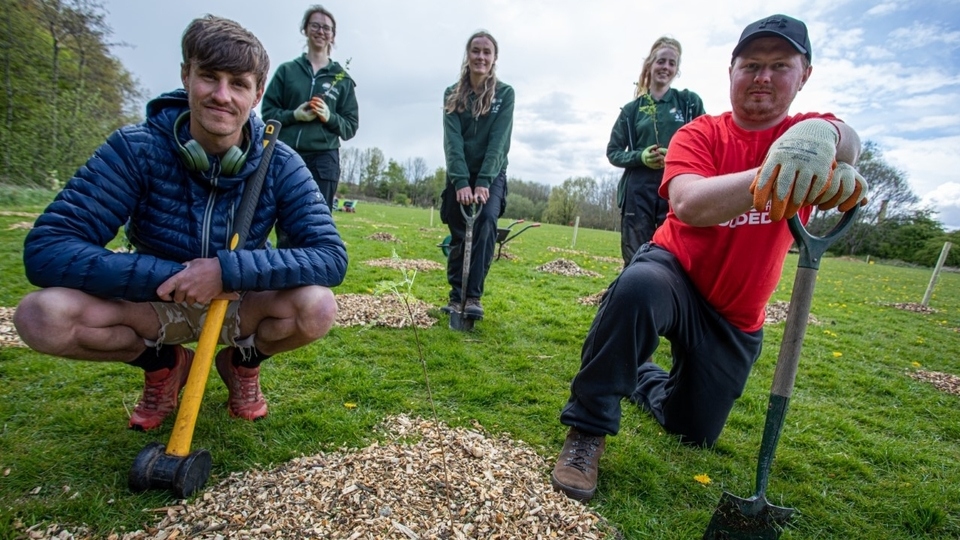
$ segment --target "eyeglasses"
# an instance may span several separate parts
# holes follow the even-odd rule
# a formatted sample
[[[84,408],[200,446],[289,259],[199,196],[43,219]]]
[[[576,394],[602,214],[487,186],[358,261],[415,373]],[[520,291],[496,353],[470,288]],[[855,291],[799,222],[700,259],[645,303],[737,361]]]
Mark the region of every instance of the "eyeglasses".
[[[309,23],[307,26],[308,30],[313,33],[325,32],[326,33],[331,33],[334,31],[334,27],[329,25],[323,25],[316,23]]]

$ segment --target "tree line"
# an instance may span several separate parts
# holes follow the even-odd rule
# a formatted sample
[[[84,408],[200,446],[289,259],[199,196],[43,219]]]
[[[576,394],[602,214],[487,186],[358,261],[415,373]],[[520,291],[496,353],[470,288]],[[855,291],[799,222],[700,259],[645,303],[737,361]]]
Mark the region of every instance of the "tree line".
[[[111,47],[126,45],[110,41],[112,33],[103,6],[95,0],[0,0],[0,49],[3,83],[0,101],[3,117],[0,128],[0,181],[2,185],[58,189],[115,128],[141,120],[140,108],[145,96],[136,79],[110,52]],[[960,230],[948,234],[909,187],[905,174],[885,162],[877,144],[867,141],[857,167],[870,184],[869,202],[851,231],[831,248],[835,254],[895,259],[928,266],[935,264],[944,242],[960,243]],[[554,186],[509,177],[505,218],[571,225],[577,220],[582,227],[617,231],[621,214],[615,203],[620,171],[613,169],[604,177],[571,177]],[[357,197],[428,208],[438,206],[447,179],[444,167],[432,169],[419,157],[399,161],[388,157],[378,148],[344,148],[341,152],[341,198]],[[816,213],[808,226],[814,234],[826,231],[839,219],[838,213]],[[951,251],[946,264],[960,267],[960,247]]]
[[[143,93],[135,79],[110,52],[110,46],[121,45],[109,41],[113,31],[106,22],[106,12],[95,0],[0,0],[0,55],[2,64],[3,90],[0,97],[3,119],[0,125],[0,182],[8,185],[55,188],[72,175],[113,130],[137,120],[139,115],[135,109],[141,102]]]

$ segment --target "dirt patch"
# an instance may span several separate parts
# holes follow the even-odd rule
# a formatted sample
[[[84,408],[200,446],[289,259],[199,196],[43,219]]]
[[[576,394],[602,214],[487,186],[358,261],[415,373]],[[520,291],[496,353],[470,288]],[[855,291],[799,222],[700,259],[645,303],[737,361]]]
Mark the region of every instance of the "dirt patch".
[[[239,538],[250,539],[285,538],[395,539],[540,538],[600,539],[617,537],[617,532],[589,508],[552,490],[547,478],[548,464],[524,442],[490,435],[478,423],[470,430],[402,416],[388,418],[379,429],[388,441],[354,451],[343,450],[294,459],[275,468],[236,473],[208,488],[191,502],[152,510],[158,514],[157,525],[140,531],[107,537],[111,540],[154,540],[178,538]],[[73,538],[57,528],[47,536],[28,536],[32,538]],[[79,529],[76,537],[87,537]]]
[[[939,372],[934,372],[923,370],[918,370],[908,374],[911,378],[934,385],[939,390],[955,395],[960,396],[960,377],[951,374]]]
[[[354,294],[336,295],[338,306],[336,325],[345,327],[361,325],[368,326],[379,326],[395,328],[411,327],[411,317],[406,304],[395,294],[374,295]],[[417,327],[426,328],[433,326],[438,320],[428,315],[428,311],[436,307],[416,299],[407,299],[413,315],[413,320]]]
[[[16,308],[4,307],[0,307],[0,347],[26,347],[17,333],[13,324],[13,315]]]
[[[365,261],[365,263],[371,266],[397,269],[422,271],[437,270],[444,270],[445,266],[432,260],[416,259],[380,258]]]
[[[920,313],[936,313],[937,310],[928,306],[924,306],[919,303],[890,303],[884,305],[895,308],[908,311]]]
[[[393,235],[389,233],[382,232],[378,232],[366,237],[367,239],[371,240],[387,242],[399,242],[399,239]]]
[[[607,290],[608,289],[604,289],[599,292],[588,296],[579,298],[577,302],[582,305],[595,306],[599,306],[600,302]]]
[[[790,303],[785,301],[776,301],[767,305],[764,323],[767,324],[775,324],[786,321]],[[808,316],[808,324],[817,325],[821,323],[819,321],[814,315],[810,314]]]
[[[590,277],[602,277],[599,273],[582,269],[577,264],[570,260],[561,258],[537,267],[538,271],[546,272],[571,277],[587,276]]]
[[[33,228],[33,222],[17,222],[10,225],[6,230],[28,230]]]

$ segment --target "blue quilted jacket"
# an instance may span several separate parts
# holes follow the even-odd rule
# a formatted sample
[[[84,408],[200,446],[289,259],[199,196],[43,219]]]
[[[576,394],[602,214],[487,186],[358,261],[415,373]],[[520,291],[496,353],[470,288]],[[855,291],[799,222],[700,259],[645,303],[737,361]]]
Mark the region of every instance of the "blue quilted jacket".
[[[252,113],[248,124],[253,141],[245,164],[237,177],[221,176],[218,158],[211,156],[211,169],[206,173],[190,173],[178,158],[172,131],[176,117],[188,108],[187,94],[181,89],[153,99],[147,106],[147,119],[142,123],[116,130],[75,175],[41,215],[25,239],[24,262],[28,280],[38,287],[64,287],[77,289],[102,298],[118,298],[137,302],[158,300],[156,290],[161,283],[184,268],[183,263],[196,258],[218,257],[225,291],[281,290],[306,285],[338,286],[344,278],[347,266],[346,250],[316,184],[300,157],[282,142],[277,142],[246,243],[235,251],[228,250],[228,242],[245,184],[261,161],[264,123]],[[267,245],[268,235],[275,224],[287,233],[294,248],[274,250]],[[116,253],[104,248],[124,226],[135,253]],[[188,122],[184,122],[179,135],[182,143],[190,139]]]

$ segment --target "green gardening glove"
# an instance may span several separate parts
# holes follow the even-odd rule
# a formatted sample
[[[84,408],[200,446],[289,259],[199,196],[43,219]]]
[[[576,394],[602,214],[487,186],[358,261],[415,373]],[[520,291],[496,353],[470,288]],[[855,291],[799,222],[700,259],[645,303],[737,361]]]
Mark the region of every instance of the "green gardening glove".
[[[836,164],[836,148],[839,138],[839,132],[829,121],[821,119],[808,119],[800,122],[791,127],[773,143],[750,188],[754,198],[754,209],[761,211],[771,202],[770,219],[776,221],[794,216],[800,207],[816,202],[828,187]]]
[[[820,210],[826,210],[836,207],[841,212],[846,212],[858,204],[863,205],[867,203],[866,194],[868,190],[867,182],[854,167],[844,162],[838,162],[830,183],[827,188],[815,202]]]
[[[664,157],[667,151],[667,148],[661,148],[657,143],[644,149],[641,154],[642,162],[648,167],[652,169],[662,169],[664,166]]]

